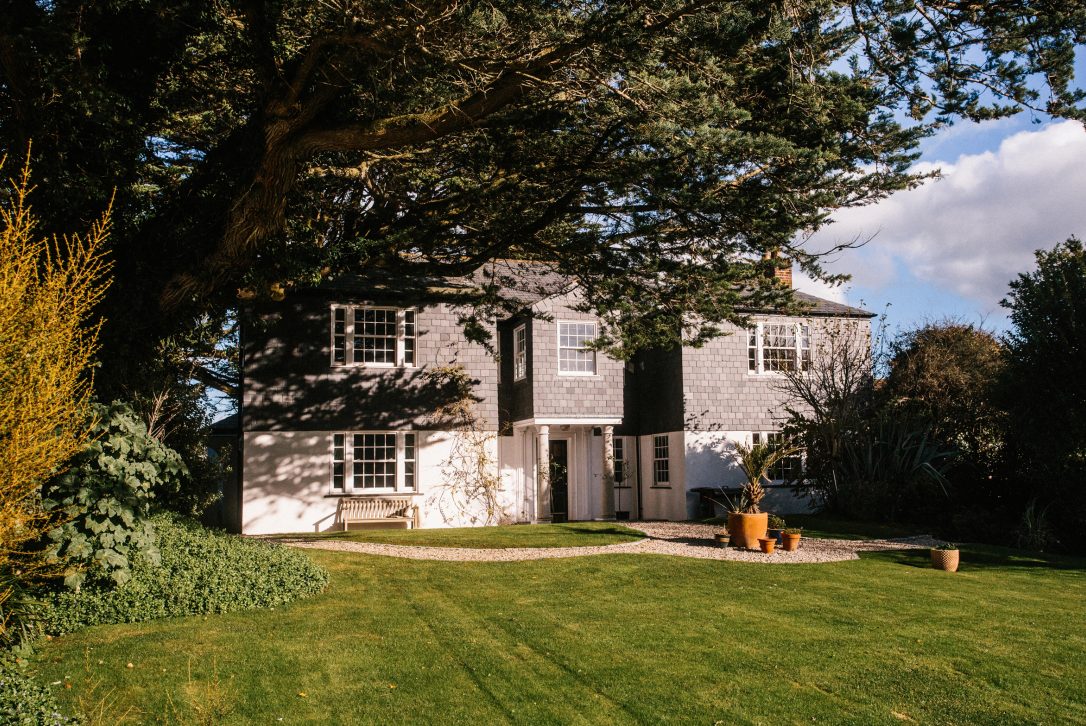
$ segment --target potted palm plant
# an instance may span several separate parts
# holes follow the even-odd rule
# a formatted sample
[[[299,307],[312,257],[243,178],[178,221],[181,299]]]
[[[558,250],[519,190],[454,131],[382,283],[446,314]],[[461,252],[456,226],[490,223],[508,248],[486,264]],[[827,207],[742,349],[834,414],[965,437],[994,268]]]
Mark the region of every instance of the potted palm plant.
[[[734,457],[746,478],[737,500],[732,506],[728,516],[728,530],[731,535],[731,546],[749,549],[759,548],[759,538],[766,538],[768,527],[768,514],[761,511],[759,505],[766,494],[762,482],[769,482],[768,473],[769,469],[782,459],[795,453],[798,448],[786,442],[781,444],[760,443],[749,446],[740,443],[736,443]]]

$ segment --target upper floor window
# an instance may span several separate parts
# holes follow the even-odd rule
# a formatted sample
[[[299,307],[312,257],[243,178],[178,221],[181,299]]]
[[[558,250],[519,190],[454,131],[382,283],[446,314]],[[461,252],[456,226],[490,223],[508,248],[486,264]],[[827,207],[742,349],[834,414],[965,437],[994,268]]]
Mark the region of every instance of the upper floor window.
[[[416,433],[399,433],[376,432],[372,433],[333,433],[332,472],[332,493],[382,493],[415,491],[417,451]]]
[[[332,335],[333,365],[358,365],[380,367],[415,366],[417,329],[415,311],[410,309],[338,305],[332,307]]]
[[[755,327],[748,330],[748,370],[755,373],[774,372],[785,372],[799,370],[808,370],[810,366],[810,325],[796,323],[758,323]]]
[[[526,377],[527,363],[527,338],[525,325],[521,325],[515,328],[513,336],[513,343],[514,353],[513,357],[514,373],[514,381],[521,380]]]
[[[559,322],[559,373],[589,375],[594,375],[596,371],[596,352],[588,346],[597,336],[595,322]]]

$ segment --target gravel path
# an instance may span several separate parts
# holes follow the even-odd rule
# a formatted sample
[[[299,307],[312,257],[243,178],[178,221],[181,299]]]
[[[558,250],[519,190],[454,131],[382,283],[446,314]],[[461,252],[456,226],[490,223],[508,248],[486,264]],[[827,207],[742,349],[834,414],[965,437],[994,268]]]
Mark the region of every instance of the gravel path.
[[[929,548],[940,541],[925,536],[895,539],[869,540],[850,540],[803,538],[796,552],[777,551],[769,555],[756,551],[739,550],[720,546],[713,539],[713,534],[721,529],[716,525],[663,522],[622,522],[626,526],[644,533],[647,538],[633,542],[601,546],[545,548],[511,548],[495,549],[410,546],[331,540],[312,541],[284,539],[279,540],[294,547],[353,552],[418,560],[458,561],[519,561],[607,554],[659,554],[719,560],[728,560],[780,564],[819,563],[859,559],[859,552],[898,549]]]

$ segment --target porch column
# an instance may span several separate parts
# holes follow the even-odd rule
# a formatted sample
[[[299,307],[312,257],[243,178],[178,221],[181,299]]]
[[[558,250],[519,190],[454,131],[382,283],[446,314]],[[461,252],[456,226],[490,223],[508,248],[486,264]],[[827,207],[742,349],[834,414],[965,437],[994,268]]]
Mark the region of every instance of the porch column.
[[[543,521],[548,522],[552,520],[551,503],[550,464],[549,449],[549,425],[539,425],[537,429],[537,464],[536,487],[536,521]]]
[[[613,520],[615,516],[614,503],[615,470],[614,453],[614,444],[613,425],[604,425],[602,429],[603,462],[600,519]]]

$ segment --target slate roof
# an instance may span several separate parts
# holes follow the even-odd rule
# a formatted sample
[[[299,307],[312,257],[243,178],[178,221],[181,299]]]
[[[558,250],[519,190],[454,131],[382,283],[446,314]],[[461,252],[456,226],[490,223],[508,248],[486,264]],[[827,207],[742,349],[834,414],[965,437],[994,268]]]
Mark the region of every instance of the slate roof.
[[[488,263],[466,276],[418,278],[414,281],[418,292],[426,291],[452,293],[459,291],[467,292],[486,284],[497,283],[501,296],[527,307],[547,298],[567,292],[577,285],[575,280],[557,271],[551,263],[502,259]],[[802,309],[800,315],[836,317],[875,317],[875,313],[814,296],[804,292],[794,291],[793,296]],[[376,290],[393,289],[394,285],[386,285],[379,272],[371,272],[364,275],[347,275],[324,279],[317,289],[364,294],[371,294]],[[743,311],[753,313],[773,313],[777,310],[750,308]],[[402,280],[395,287],[397,292],[403,293]]]
[[[793,296],[802,309],[801,314],[835,317],[856,317],[873,318],[877,315],[861,308],[854,307],[824,299],[804,292],[793,290]],[[762,312],[771,313],[776,311],[769,309],[761,309],[751,308],[743,311],[748,312]]]

